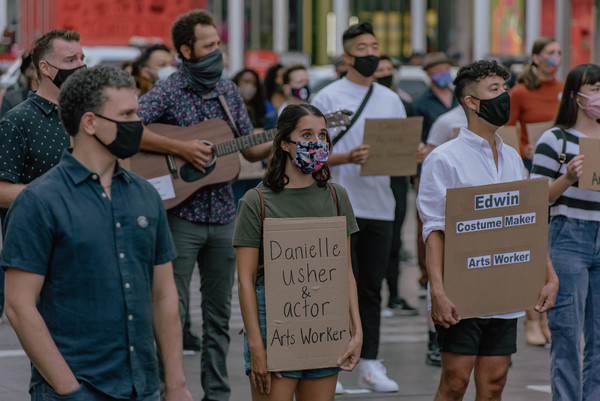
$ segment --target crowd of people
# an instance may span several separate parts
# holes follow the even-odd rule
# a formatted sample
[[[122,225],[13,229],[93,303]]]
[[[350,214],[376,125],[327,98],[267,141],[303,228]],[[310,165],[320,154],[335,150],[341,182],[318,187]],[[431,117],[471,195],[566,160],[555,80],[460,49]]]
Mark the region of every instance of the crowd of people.
[[[248,67],[228,77],[219,35],[211,15],[199,9],[177,17],[171,28],[173,49],[158,44],[145,49],[139,58],[120,67],[86,67],[78,32],[55,30],[38,37],[22,60],[22,79],[5,95],[0,112],[0,202],[4,242],[0,259],[0,304],[32,363],[31,400],[176,400],[191,400],[183,370],[182,348],[201,351],[200,379],[206,400],[229,400],[230,390],[226,360],[229,347],[232,287],[237,273],[239,299],[244,325],[244,360],[252,400],[330,400],[343,389],[337,374],[358,369],[358,386],[376,392],[396,392],[400,385],[389,376],[379,354],[382,303],[400,316],[419,313],[399,292],[399,269],[403,253],[402,231],[410,185],[417,194],[419,284],[428,290],[428,343],[423,362],[442,368],[435,400],[462,400],[473,373],[478,399],[500,400],[513,354],[516,350],[517,321],[526,311],[463,319],[443,286],[446,198],[447,189],[524,180],[530,176],[548,178],[550,215],[545,283],[525,321],[527,341],[534,346],[550,343],[550,375],[554,400],[600,399],[594,320],[594,292],[600,194],[576,187],[584,167],[578,138],[600,138],[600,67],[588,63],[571,69],[564,84],[554,77],[562,60],[559,42],[543,37],[534,43],[530,63],[510,89],[508,69],[495,61],[480,60],[461,67],[454,78],[445,53],[426,53],[421,64],[432,85],[416,100],[395,85],[398,64],[382,53],[370,22],[353,25],[342,34],[343,54],[334,61],[339,78],[313,94],[306,65],[275,65],[263,77]],[[350,339],[336,366],[271,373],[267,368],[263,226],[265,218],[326,217],[345,216],[348,253],[348,315]],[[245,148],[239,153],[249,162],[264,162],[264,177],[201,187],[168,211],[152,185],[119,163],[140,151],[177,155],[200,172],[207,171],[214,148],[202,140],[165,135],[152,131],[154,122],[189,128],[210,119],[223,120],[238,138],[253,134],[255,129],[276,129],[273,141]],[[364,141],[365,119],[405,118],[423,116],[421,143],[417,149],[418,171],[414,177],[364,176],[360,172],[371,151]],[[201,337],[190,331],[190,281],[198,266],[202,310]],[[506,146],[496,131],[505,124],[518,126],[520,149]],[[328,128],[326,115],[341,109],[353,111],[348,126]],[[530,143],[526,125],[548,121],[553,126],[535,143]],[[390,296],[381,300],[384,279]],[[581,335],[586,342],[581,360]]]

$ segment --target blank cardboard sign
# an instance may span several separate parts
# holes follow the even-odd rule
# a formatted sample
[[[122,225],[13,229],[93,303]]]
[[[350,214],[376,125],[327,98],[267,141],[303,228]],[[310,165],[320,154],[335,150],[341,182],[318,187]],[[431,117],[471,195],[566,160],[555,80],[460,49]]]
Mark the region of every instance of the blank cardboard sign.
[[[417,171],[417,149],[421,139],[423,117],[417,117],[386,119],[365,119],[364,143],[371,145],[368,160],[362,165],[360,175],[365,176],[383,175],[394,176],[408,176],[415,175]]]
[[[530,144],[534,147],[536,146],[537,142],[543,133],[548,130],[554,126],[554,121],[547,121],[543,122],[533,123],[526,124],[527,133],[528,137],[529,144]]]
[[[545,282],[547,253],[548,184],[547,178],[534,179],[482,186],[447,189],[443,281],[446,294],[455,305],[458,313],[463,319],[532,309]]]
[[[337,361],[344,352],[349,341],[348,260],[346,221],[344,216],[325,218],[268,218],[264,220],[264,251],[267,333],[267,367],[269,371],[285,371],[311,369],[337,366]]]

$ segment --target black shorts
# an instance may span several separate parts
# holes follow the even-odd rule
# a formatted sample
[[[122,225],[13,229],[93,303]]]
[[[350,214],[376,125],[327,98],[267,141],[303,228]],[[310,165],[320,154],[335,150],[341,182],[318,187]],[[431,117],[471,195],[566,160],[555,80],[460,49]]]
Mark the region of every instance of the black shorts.
[[[478,355],[487,356],[508,355],[516,352],[517,319],[479,318],[461,320],[458,324],[446,328],[436,324],[437,339],[441,352],[449,352],[466,355]]]

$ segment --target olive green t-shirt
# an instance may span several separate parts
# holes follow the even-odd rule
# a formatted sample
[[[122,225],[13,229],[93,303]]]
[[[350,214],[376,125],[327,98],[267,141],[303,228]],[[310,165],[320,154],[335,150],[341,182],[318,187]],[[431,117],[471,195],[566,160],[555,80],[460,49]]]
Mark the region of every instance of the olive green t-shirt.
[[[358,232],[358,227],[351,204],[346,191],[341,185],[333,184],[338,200],[337,210],[330,187],[319,188],[316,182],[306,188],[284,188],[281,192],[277,193],[266,187],[261,182],[257,187],[261,192],[264,198],[265,218],[329,217],[342,216],[346,217],[348,235]],[[259,260],[256,285],[264,285],[264,269],[262,236],[261,203],[260,198],[256,190],[250,190],[239,200],[235,231],[233,239],[233,247],[241,246],[259,248]]]

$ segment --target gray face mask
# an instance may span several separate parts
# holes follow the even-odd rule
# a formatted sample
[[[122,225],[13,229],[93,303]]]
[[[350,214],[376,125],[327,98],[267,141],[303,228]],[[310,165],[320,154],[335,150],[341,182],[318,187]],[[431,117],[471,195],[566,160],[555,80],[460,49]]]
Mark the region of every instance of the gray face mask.
[[[221,79],[221,75],[223,70],[223,59],[221,50],[217,48],[216,50],[201,58],[195,61],[184,60],[181,68],[187,78],[196,89],[202,93],[208,92],[216,87],[217,82]]]

